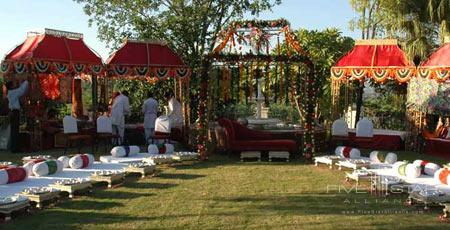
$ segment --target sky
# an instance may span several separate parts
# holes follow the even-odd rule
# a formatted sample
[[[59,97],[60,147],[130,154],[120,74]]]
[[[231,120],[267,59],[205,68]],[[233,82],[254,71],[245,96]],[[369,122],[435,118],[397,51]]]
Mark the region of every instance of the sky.
[[[105,61],[111,51],[106,48],[106,44],[97,38],[97,29],[95,26],[89,27],[88,22],[89,17],[83,13],[82,5],[70,0],[0,0],[2,6],[0,8],[0,32],[0,58],[3,58],[6,53],[22,42],[26,37],[27,32],[43,30],[45,28],[49,28],[82,33],[84,36],[85,43],[100,54]],[[292,29],[304,28],[321,30],[330,27],[335,27],[340,29],[344,35],[359,39],[359,33],[350,31],[348,28],[349,21],[356,16],[351,8],[348,0],[283,0],[283,4],[273,8],[271,12],[265,12],[260,15],[259,19],[277,19],[282,17],[290,21]]]

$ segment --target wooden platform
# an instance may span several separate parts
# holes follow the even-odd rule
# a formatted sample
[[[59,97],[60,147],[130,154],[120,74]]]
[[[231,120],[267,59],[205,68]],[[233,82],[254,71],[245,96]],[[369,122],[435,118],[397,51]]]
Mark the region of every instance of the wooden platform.
[[[46,193],[34,194],[29,194],[25,192],[20,193],[24,196],[28,197],[28,198],[32,203],[36,203],[36,207],[40,209],[42,209],[43,208],[45,203],[49,204],[50,203],[56,203],[58,199],[60,192],[58,189],[52,189],[52,191],[44,192]]]
[[[125,172],[128,173],[136,173],[140,174],[142,178],[144,178],[149,175],[154,175],[156,171],[156,166],[154,165],[146,165],[142,167],[134,167],[130,166],[126,168],[125,167]]]
[[[269,161],[273,161],[271,160],[275,158],[278,159],[285,159],[287,163],[288,161],[289,163],[289,156],[290,156],[289,152],[285,151],[269,151],[268,156],[269,154]]]
[[[261,152],[259,151],[245,151],[241,152],[241,157],[240,155],[241,161],[244,161],[244,159],[257,159],[257,161],[261,161]]]
[[[365,160],[352,159],[349,159],[345,160],[341,160],[334,164],[337,166],[338,166],[338,170],[344,170],[346,169],[351,170],[355,170],[363,168],[369,168],[370,166],[370,162]]]
[[[30,202],[27,198],[26,200],[14,202],[14,203],[0,205],[0,213],[3,214],[4,218],[4,221],[8,221],[11,220],[11,214],[15,212],[23,211],[27,211],[29,209],[30,205]]]
[[[97,183],[104,182],[108,183],[108,188],[112,188],[114,184],[114,186],[119,186],[123,183],[124,179],[124,173],[117,173],[119,174],[103,175],[92,175],[91,174],[90,179],[92,183]]]
[[[333,169],[333,166],[342,159],[338,156],[334,155],[330,155],[328,156],[319,156],[314,158],[315,164],[315,166],[319,166],[319,164],[323,164],[327,165],[330,169]]]
[[[90,181],[86,181],[84,182],[72,184],[53,184],[49,185],[50,187],[58,189],[62,192],[66,192],[69,194],[69,198],[73,198],[76,192],[77,193],[85,191],[89,191],[90,192],[92,187],[92,183]]]

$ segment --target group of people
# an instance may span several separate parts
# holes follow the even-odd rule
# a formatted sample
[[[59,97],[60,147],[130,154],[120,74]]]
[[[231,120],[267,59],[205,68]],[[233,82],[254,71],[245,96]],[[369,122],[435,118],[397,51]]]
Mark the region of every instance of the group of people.
[[[113,127],[113,133],[120,136],[119,144],[123,143],[125,136],[125,116],[130,115],[130,105],[127,90],[120,93],[118,92],[113,93],[110,103],[110,114]],[[144,128],[145,138],[149,143],[155,132],[155,124],[159,114],[159,103],[154,97],[153,93],[149,92],[147,95],[147,99],[143,102],[142,108],[142,112],[144,115]],[[166,108],[166,116],[170,123],[170,127],[182,129],[183,123],[182,105],[179,103],[171,92],[167,92],[164,97],[168,101],[168,105]]]

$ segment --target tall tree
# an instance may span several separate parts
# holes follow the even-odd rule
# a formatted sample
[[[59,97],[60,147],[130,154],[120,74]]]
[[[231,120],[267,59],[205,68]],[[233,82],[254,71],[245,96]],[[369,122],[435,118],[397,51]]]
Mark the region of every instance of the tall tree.
[[[165,40],[183,56],[185,61],[192,67],[199,67],[202,54],[212,50],[214,46],[214,42],[224,25],[237,18],[242,18],[245,14],[254,15],[258,15],[261,11],[269,10],[276,4],[280,4],[282,0],[73,0],[84,5],[84,11],[90,17],[89,24],[96,24],[98,28],[99,38],[111,45],[115,46],[125,38],[148,39],[160,39]]]

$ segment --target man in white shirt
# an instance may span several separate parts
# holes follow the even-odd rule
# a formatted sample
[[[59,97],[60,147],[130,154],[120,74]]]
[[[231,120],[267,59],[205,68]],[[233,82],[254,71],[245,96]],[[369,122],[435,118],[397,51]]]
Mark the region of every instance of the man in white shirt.
[[[19,87],[14,87],[13,81],[9,81],[6,83],[6,87],[8,90],[7,97],[9,101],[9,107],[10,113],[9,111],[10,127],[10,147],[12,152],[18,152],[17,143],[19,137],[20,115],[20,111],[21,107],[19,99],[27,92],[28,87],[29,83],[26,80],[21,83]]]
[[[175,98],[171,92],[166,92],[165,96],[168,101],[168,109],[167,114],[170,119],[171,123],[171,127],[181,129],[183,125],[183,120],[182,107],[179,101]]]
[[[113,129],[113,133],[118,135],[120,136],[119,141],[119,145],[123,143],[124,142],[125,122],[125,115],[129,115],[130,111],[129,99],[128,98],[128,93],[127,91],[123,91],[120,95],[115,98],[111,109],[111,117]]]
[[[148,96],[148,99],[144,101],[142,108],[142,111],[144,115],[144,126],[145,136],[147,143],[149,143],[152,136],[153,136],[155,128],[155,121],[157,117],[158,109],[158,103],[153,97],[153,96],[152,92],[149,92],[147,96]]]

